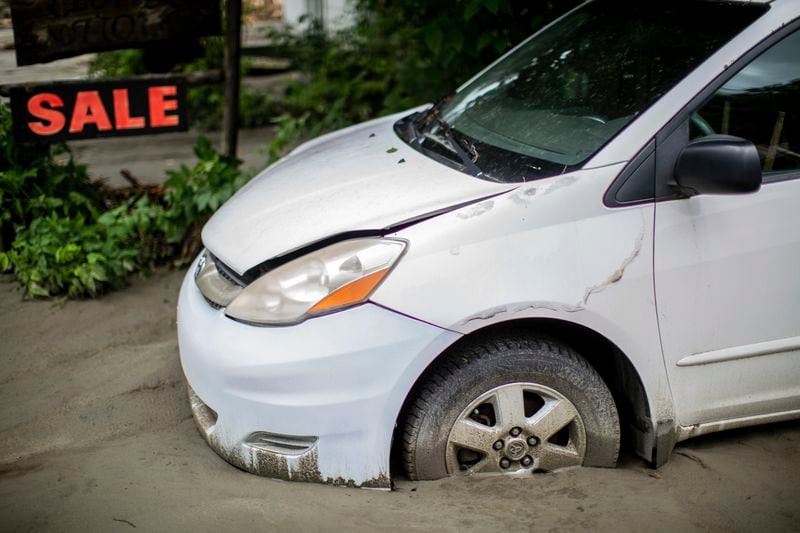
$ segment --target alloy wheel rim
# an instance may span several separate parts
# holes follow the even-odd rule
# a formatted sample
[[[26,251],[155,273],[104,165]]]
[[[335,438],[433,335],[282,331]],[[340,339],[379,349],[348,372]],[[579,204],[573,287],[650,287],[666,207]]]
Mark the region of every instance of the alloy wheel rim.
[[[449,433],[446,448],[446,469],[451,476],[478,473],[494,473],[513,474],[551,470],[583,464],[586,448],[586,432],[578,411],[568,399],[557,391],[540,384],[522,382],[503,385],[489,390],[472,401],[460,414]]]

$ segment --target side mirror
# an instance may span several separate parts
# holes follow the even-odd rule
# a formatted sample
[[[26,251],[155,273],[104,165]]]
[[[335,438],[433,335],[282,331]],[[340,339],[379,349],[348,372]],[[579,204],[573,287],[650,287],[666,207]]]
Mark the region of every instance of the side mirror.
[[[754,143],[738,137],[725,135],[710,135],[693,140],[679,153],[674,172],[675,187],[680,193],[690,196],[701,194],[742,194],[758,191],[762,182],[761,162]]]

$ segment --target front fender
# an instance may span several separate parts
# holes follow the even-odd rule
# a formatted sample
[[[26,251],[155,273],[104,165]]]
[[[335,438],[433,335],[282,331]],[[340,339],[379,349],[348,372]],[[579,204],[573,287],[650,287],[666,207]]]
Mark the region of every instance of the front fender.
[[[623,163],[528,183],[497,197],[430,219],[395,234],[410,242],[406,255],[372,297],[372,301],[443,328],[466,334],[490,325],[523,318],[553,318],[583,325],[610,340],[627,355],[642,379],[655,420],[673,419],[671,394],[667,382],[659,339],[653,287],[653,204],[613,209],[603,206],[602,194],[625,165]]]

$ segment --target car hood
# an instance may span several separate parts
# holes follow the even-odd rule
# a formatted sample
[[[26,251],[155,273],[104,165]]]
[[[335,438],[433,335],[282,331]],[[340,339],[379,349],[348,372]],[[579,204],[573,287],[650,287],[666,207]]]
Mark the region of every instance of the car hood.
[[[394,133],[393,123],[407,112],[357,125],[319,138],[301,146],[281,161],[262,172],[225,203],[203,228],[202,237],[204,245],[226,265],[240,274],[265,261],[335,235],[351,231],[380,230],[422,216],[512,189],[514,185],[496,183],[478,179],[440,164],[409,147]]]

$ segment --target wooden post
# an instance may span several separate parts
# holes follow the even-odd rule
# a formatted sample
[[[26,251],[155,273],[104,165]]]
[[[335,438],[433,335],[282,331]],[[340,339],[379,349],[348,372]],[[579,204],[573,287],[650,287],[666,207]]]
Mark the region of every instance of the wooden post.
[[[229,156],[236,157],[239,121],[240,71],[241,29],[242,0],[225,0],[226,17],[225,40],[225,96],[223,120],[223,152]]]
[[[724,102],[722,122],[721,129],[721,133],[726,135],[729,134],[729,124],[731,107],[731,103],[729,99]]]
[[[782,111],[779,111],[777,120],[775,124],[772,136],[765,160],[763,171],[766,172],[771,172],[774,167],[774,162],[776,158],[778,145],[780,141],[786,113]]]

